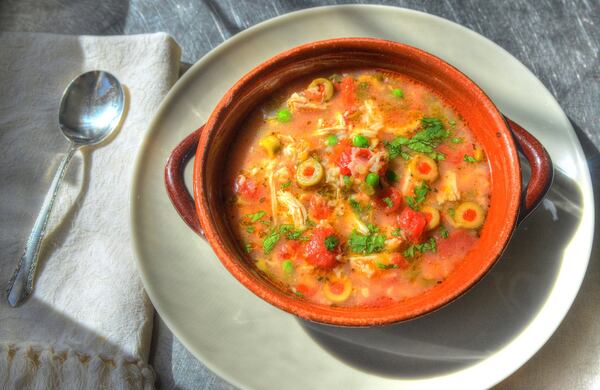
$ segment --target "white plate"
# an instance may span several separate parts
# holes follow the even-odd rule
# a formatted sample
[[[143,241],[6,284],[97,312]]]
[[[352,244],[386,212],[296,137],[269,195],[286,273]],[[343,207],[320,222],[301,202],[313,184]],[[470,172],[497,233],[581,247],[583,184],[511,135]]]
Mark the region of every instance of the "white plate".
[[[260,24],[241,33],[216,48],[187,71],[164,100],[148,132],[137,161],[131,201],[133,235],[139,268],[148,294],[162,318],[186,347],[212,370],[239,387],[263,389],[350,388],[487,388],[507,377],[531,357],[552,335],[574,300],[588,264],[592,241],[594,208],[589,174],[581,149],[569,121],[549,92],[520,62],[491,41],[459,25],[431,15],[405,9],[376,6],[341,6],[317,8],[288,14]],[[319,39],[354,36],[379,37],[413,45],[443,58],[475,80],[505,113],[531,131],[547,148],[559,172],[546,202],[516,233],[506,254],[484,279],[459,300],[430,315],[400,325],[368,329],[342,329],[305,323],[267,304],[245,289],[223,268],[208,244],[187,228],[170,205],[163,183],[163,162],[177,143],[206,120],[221,95],[242,75],[262,61],[290,47]]]

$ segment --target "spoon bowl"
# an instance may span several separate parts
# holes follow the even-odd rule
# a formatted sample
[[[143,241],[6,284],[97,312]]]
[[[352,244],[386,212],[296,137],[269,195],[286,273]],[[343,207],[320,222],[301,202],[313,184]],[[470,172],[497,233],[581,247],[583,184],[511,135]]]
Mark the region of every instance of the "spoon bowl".
[[[105,139],[117,126],[124,111],[124,92],[119,81],[112,74],[102,71],[90,71],[79,76],[70,82],[63,94],[59,110],[59,126],[65,136],[72,142],[79,145],[89,145],[98,143]]]
[[[10,306],[15,307],[22,303],[33,292],[33,281],[38,262],[38,255],[45,232],[48,220],[63,177],[69,162],[77,149],[82,146],[97,144],[106,138],[118,125],[123,115],[125,103],[124,91],[120,83],[115,76],[107,72],[101,71],[90,71],[80,75],[70,82],[63,94],[59,111],[59,126],[64,135],[70,142],[70,146],[54,177],[49,190],[25,247],[24,252],[15,271],[8,284],[7,291],[7,299]]]

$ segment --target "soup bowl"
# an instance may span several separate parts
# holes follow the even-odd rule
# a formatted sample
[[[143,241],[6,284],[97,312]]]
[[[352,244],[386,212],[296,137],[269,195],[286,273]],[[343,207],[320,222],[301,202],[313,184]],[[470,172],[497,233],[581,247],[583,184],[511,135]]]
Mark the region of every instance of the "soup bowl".
[[[222,263],[239,282],[268,303],[295,315],[311,321],[342,326],[375,326],[407,320],[430,312],[454,300],[481,279],[500,257],[517,225],[539,204],[551,184],[553,173],[550,157],[539,141],[517,124],[505,117],[477,85],[457,69],[440,59],[419,49],[395,42],[368,38],[346,38],[314,42],[288,50],[260,64],[244,76],[227,91],[212,112],[206,124],[183,140],[170,155],[165,168],[165,181],[168,194],[175,208],[189,227],[207,240]],[[490,206],[478,242],[442,283],[436,285],[422,294],[397,302],[375,307],[335,307],[311,303],[277,286],[247,258],[226,217],[223,184],[225,167],[230,159],[229,153],[244,120],[253,108],[297,78],[311,74],[355,67],[385,69],[406,75],[432,89],[460,114],[486,152],[490,169],[491,193]],[[184,166],[195,156],[193,176],[193,198],[187,190],[183,180]],[[524,190],[518,150],[525,156],[531,169],[531,177]]]

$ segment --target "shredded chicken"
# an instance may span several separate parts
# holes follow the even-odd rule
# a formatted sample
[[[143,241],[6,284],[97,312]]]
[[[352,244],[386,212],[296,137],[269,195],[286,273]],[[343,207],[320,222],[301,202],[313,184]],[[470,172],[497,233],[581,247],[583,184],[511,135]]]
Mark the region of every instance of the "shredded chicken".
[[[369,278],[373,276],[376,270],[374,264],[374,262],[378,259],[379,255],[370,255],[366,256],[351,256],[349,259],[352,268],[364,274]]]
[[[324,126],[324,121],[321,119],[318,120],[317,125],[317,129],[314,134],[320,136],[332,134],[338,132],[347,130],[347,123],[345,117],[341,113],[337,113],[336,116],[337,122],[329,126]]]
[[[301,109],[314,109],[323,110],[327,108],[327,104],[323,103],[318,104],[310,102],[308,98],[301,94],[294,92],[287,101],[288,106],[292,112],[297,111]]]
[[[291,217],[294,223],[294,225],[300,228],[305,228],[308,214],[306,209],[302,203],[289,192],[283,191],[277,191],[277,200],[288,208],[288,213]]]
[[[453,171],[448,171],[441,177],[441,182],[437,196],[437,200],[439,204],[441,204],[447,201],[456,201],[460,199],[460,194],[458,190],[457,183],[456,173]]]

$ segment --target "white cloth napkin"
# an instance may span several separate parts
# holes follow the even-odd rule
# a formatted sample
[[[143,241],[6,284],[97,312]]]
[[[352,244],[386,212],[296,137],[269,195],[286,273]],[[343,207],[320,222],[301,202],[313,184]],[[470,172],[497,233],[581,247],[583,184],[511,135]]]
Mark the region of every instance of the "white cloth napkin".
[[[0,33],[0,293],[0,388],[67,388],[78,389],[117,388],[122,389],[153,388],[154,374],[147,364],[152,327],[153,309],[144,291],[134,262],[129,229],[129,195],[135,155],[147,127],[161,100],[178,77],[180,50],[174,40],[164,33],[121,37],[62,36],[46,34]],[[3,291],[24,249],[24,245],[56,169],[68,146],[57,125],[57,114],[61,95],[68,82],[80,73],[97,69],[109,71],[125,85],[127,100],[126,117],[120,129],[101,145],[77,152],[68,170],[51,217],[43,246],[33,294],[27,302],[18,308],[9,308]]]

